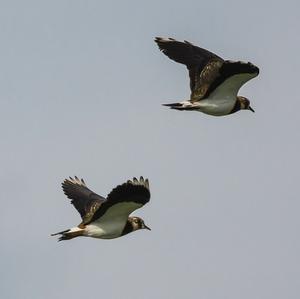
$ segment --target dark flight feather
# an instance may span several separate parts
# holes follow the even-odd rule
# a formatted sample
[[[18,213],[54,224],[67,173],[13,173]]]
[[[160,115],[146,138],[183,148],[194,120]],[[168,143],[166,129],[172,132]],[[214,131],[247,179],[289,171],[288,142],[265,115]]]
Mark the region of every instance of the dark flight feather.
[[[71,199],[71,202],[80,214],[83,219],[87,217],[87,214],[91,213],[91,210],[96,210],[101,204],[101,203],[105,201],[105,198],[95,193],[87,188],[83,179],[78,179],[75,175],[75,178],[66,179],[62,184],[63,191],[68,198]]]
[[[147,203],[150,199],[149,182],[142,177],[138,181],[135,177],[131,182],[130,180],[125,183],[114,188],[108,195],[106,199],[87,188],[83,179],[78,179],[75,175],[75,178],[66,179],[62,184],[63,191],[71,201],[71,202],[80,214],[82,218],[82,224],[86,225],[96,220],[105,214],[108,209],[114,205],[121,202],[134,202],[143,205]]]
[[[150,199],[149,183],[147,178],[145,181],[141,176],[139,181],[135,177],[131,182],[130,180],[123,184],[118,186],[111,191],[108,195],[106,201],[102,203],[91,219],[90,222],[94,221],[104,215],[109,208],[118,203],[129,202],[133,202],[138,204],[145,205]]]
[[[222,65],[223,59],[215,54],[207,50],[194,45],[187,41],[181,42],[171,38],[166,38],[156,37],[155,41],[158,45],[159,49],[167,56],[171,59],[179,63],[186,65],[189,71],[190,81],[190,88],[193,94],[198,85],[197,83],[200,79],[201,72],[202,72],[209,62],[218,62]]]
[[[199,101],[204,98],[207,98],[211,92],[212,92],[228,78],[236,74],[245,73],[253,73],[258,75],[259,69],[251,63],[228,61],[224,61],[222,58],[211,52],[202,48],[196,46],[186,41],[181,42],[171,38],[166,38],[156,37],[155,41],[162,52],[171,59],[179,63],[185,64],[189,71],[191,94],[191,102]]]

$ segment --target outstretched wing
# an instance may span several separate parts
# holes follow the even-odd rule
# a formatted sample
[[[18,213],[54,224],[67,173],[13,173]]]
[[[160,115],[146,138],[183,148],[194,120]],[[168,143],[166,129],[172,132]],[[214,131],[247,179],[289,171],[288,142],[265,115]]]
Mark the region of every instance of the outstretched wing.
[[[133,178],[133,181],[129,180],[125,183],[114,188],[109,194],[106,201],[101,204],[101,205],[90,220],[87,224],[94,221],[101,220],[105,219],[103,218],[121,220],[125,223],[129,215],[135,210],[142,207],[144,205],[150,200],[150,196],[149,183],[148,179],[145,179],[141,176],[140,179]]]
[[[187,41],[181,42],[171,38],[166,38],[156,37],[155,41],[158,45],[160,50],[171,59],[179,63],[185,64],[189,71],[191,94],[191,100],[193,101],[200,100],[206,93],[209,88],[210,84],[215,80],[219,73],[219,68],[223,65],[224,60],[215,54],[209,51],[202,48],[196,46]]]
[[[82,218],[84,223],[90,220],[93,216],[95,212],[101,205],[105,200],[105,198],[99,195],[88,189],[83,179],[79,179],[75,175],[75,178],[65,179],[62,185],[63,190],[66,196],[71,199],[71,202],[80,214]]]
[[[248,61],[247,63],[240,61],[232,61],[226,60],[218,70],[217,75],[214,79],[210,84],[204,96],[206,98],[215,91],[226,94],[230,93],[236,96],[239,90],[243,84],[255,77],[259,74],[259,68]],[[222,84],[225,82],[226,80],[226,84]],[[220,90],[223,89],[224,91]]]

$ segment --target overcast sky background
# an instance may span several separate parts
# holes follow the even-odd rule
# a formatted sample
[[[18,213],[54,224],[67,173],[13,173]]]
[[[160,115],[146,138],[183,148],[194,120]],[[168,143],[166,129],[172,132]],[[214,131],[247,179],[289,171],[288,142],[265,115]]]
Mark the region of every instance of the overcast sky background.
[[[0,1],[0,103],[0,120],[1,148],[0,163],[1,197],[0,296],[6,299],[91,298],[121,299],[180,298],[227,299],[298,299],[300,294],[299,241],[299,104],[300,32],[299,1],[190,1],[31,1]],[[230,116],[218,118],[195,112],[178,112],[162,107],[161,103],[186,99],[190,95],[186,68],[170,60],[159,51],[153,41],[155,35],[189,40],[227,59],[250,61],[260,67],[261,74],[241,89],[240,94],[249,98],[256,113],[242,111]],[[81,238],[59,243],[49,234],[78,224],[81,218],[64,195],[60,185],[64,178],[75,175],[83,177],[91,189],[105,196],[117,185],[133,177],[142,175],[149,178],[152,198],[149,204],[135,213],[143,218],[153,231],[140,231],[115,240]]]

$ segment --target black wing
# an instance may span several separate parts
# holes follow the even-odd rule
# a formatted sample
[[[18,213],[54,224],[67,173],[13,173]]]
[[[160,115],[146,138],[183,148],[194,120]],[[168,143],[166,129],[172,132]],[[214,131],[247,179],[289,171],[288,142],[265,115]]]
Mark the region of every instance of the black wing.
[[[216,76],[215,71],[216,67],[220,67],[222,65],[223,59],[211,52],[202,48],[196,46],[186,41],[182,42],[176,40],[171,38],[166,38],[156,37],[155,42],[157,43],[160,50],[171,59],[179,63],[185,64],[189,70],[190,82],[190,86],[192,93],[191,99],[193,98],[193,94],[197,89],[197,94],[201,94],[205,93],[208,86],[207,82],[202,82],[202,87],[206,90],[198,91],[200,83],[200,77],[204,77],[201,74],[204,69],[206,73],[205,76],[209,84]]]
[[[102,203],[89,222],[89,223],[95,221],[104,215],[108,217],[120,218],[126,221],[129,215],[135,210],[141,207],[146,204],[150,200],[150,196],[149,183],[148,179],[144,179],[142,176],[139,180],[135,178],[131,181],[129,180],[125,183],[114,188],[109,194],[106,201]]]
[[[219,86],[227,79],[235,75],[241,74],[245,74],[242,79],[236,81],[235,84],[235,89],[236,93],[237,93],[241,86],[259,74],[259,68],[251,63],[249,62],[246,63],[241,61],[232,61],[226,60],[218,70],[218,76],[216,76],[215,80],[211,82],[211,83],[204,96],[204,97],[208,97],[211,92],[212,92]]]
[[[71,199],[71,202],[80,214],[84,222],[88,221],[94,214],[99,207],[105,200],[105,198],[99,195],[88,189],[83,179],[78,179],[75,175],[74,179],[70,177],[69,179],[65,179],[62,185],[63,190],[66,196]]]

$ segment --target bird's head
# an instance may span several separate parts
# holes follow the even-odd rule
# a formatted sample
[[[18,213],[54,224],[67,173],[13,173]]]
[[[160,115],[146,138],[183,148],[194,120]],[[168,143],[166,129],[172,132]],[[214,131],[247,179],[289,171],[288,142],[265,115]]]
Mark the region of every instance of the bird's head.
[[[147,226],[146,226],[143,220],[144,219],[142,219],[138,217],[130,217],[130,221],[132,225],[133,229],[133,231],[141,229],[143,229],[152,230]]]
[[[248,98],[247,100],[247,98],[242,96],[238,96],[237,99],[239,101],[240,105],[240,109],[249,110],[253,112],[255,112],[253,108],[250,106],[250,102]]]

